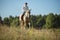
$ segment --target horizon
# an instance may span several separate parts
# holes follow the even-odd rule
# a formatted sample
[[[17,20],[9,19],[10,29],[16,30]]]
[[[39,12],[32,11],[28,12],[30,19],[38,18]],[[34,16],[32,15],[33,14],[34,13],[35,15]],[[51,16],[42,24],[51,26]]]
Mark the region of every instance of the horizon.
[[[21,9],[25,2],[29,3],[28,4],[28,6],[31,10],[32,8],[31,13],[33,15],[47,15],[52,12],[52,13],[56,14],[60,14],[60,0],[0,0],[0,15],[2,18],[7,17],[11,16],[9,15],[15,16],[19,16],[22,12],[22,10]]]

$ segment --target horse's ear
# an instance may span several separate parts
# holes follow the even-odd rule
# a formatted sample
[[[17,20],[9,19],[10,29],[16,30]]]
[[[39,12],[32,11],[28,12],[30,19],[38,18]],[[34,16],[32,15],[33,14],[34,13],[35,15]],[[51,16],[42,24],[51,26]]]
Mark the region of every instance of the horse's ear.
[[[32,9],[28,10],[31,11],[31,10]]]

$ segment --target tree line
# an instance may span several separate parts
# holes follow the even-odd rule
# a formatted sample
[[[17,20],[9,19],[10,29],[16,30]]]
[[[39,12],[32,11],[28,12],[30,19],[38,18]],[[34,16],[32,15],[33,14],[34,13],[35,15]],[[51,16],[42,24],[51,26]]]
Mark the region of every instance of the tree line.
[[[31,15],[30,17],[31,27],[38,28],[60,28],[60,13],[59,15],[57,14],[50,13],[47,15],[42,15],[44,16],[40,15]],[[0,25],[2,25],[12,26],[16,26],[16,27],[20,25],[19,17],[18,16],[14,17],[13,16],[5,17],[2,21],[2,17],[0,15]]]

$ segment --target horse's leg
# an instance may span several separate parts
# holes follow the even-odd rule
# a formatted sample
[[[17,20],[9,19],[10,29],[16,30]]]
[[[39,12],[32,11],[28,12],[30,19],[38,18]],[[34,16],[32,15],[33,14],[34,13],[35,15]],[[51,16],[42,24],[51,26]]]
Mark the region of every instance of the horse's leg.
[[[24,27],[24,23],[21,19],[20,26],[20,28],[23,29]]]
[[[30,22],[28,24],[30,29]]]
[[[24,22],[24,30],[26,26],[26,22]]]
[[[21,20],[20,25],[21,30],[23,25],[22,21]]]
[[[28,27],[29,29],[30,27],[30,19],[28,17],[28,23],[27,21]]]
[[[27,27],[30,28],[30,23],[31,22],[27,23]]]

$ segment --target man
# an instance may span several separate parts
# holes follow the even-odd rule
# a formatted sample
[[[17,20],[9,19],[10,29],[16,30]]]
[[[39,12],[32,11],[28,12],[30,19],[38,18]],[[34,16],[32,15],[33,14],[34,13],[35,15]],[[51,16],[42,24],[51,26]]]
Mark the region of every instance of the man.
[[[26,5],[29,3],[26,2],[23,7],[23,11],[22,9],[23,13],[21,18],[22,18],[23,21],[23,16],[24,16],[27,10],[29,10],[28,6]]]
[[[23,14],[28,10],[29,10],[28,6],[26,5],[29,3],[26,2],[23,7]]]

